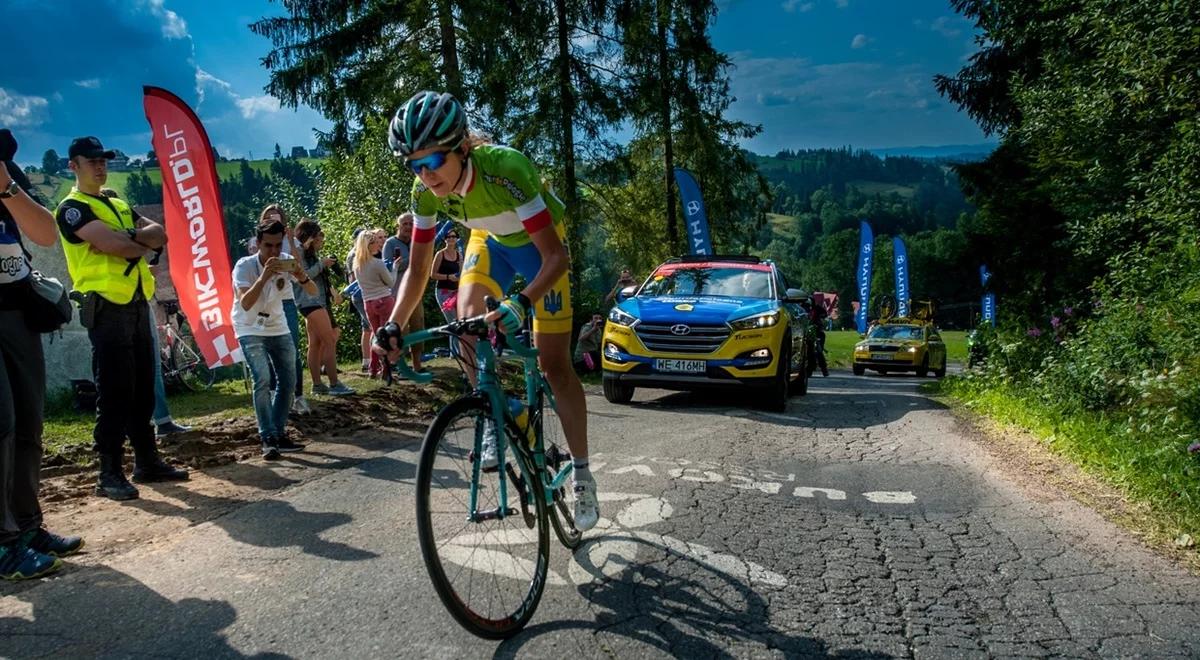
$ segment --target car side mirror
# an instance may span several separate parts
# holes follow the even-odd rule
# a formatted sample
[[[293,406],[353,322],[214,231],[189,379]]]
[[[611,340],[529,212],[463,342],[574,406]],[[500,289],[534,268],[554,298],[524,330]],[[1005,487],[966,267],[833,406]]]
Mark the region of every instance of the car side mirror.
[[[629,286],[624,288],[619,291],[616,298],[618,303],[622,302],[634,296],[638,287],[635,285],[633,286]]]
[[[808,297],[808,293],[801,289],[790,288],[786,290],[786,299],[788,302],[803,303]]]

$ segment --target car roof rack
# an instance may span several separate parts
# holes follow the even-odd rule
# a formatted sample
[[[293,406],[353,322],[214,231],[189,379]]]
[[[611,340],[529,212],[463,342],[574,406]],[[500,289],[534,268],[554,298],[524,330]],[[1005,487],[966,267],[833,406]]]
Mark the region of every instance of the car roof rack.
[[[763,263],[762,258],[752,255],[685,255],[687,256],[675,257],[668,259],[663,263],[692,263],[712,261],[722,261],[752,263]]]

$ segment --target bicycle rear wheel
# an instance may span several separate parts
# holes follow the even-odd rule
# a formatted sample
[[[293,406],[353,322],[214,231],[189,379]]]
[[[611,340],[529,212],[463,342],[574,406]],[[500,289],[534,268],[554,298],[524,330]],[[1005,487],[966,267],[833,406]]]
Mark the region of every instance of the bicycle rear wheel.
[[[507,493],[508,515],[472,522],[469,507],[474,460],[484,431],[491,423],[491,407],[480,397],[464,397],[451,403],[439,413],[425,435],[417,473],[416,516],[421,552],[437,594],[451,615],[469,632],[487,639],[503,639],[518,633],[533,615],[547,580],[549,556],[549,535],[544,497],[523,497],[530,491],[523,475],[534,473],[519,469],[515,463],[525,459],[510,451],[504,469],[479,475],[476,511],[498,511],[500,474],[508,476]],[[516,440],[516,428],[506,428],[510,444]]]
[[[215,372],[208,367],[203,357],[195,347],[194,340],[189,336],[181,336],[172,344],[170,362],[171,370],[182,385],[190,391],[197,392],[211,388],[215,380]]]
[[[573,498],[565,484],[554,492],[552,504],[548,508],[550,521],[560,543],[569,550],[575,550],[581,542],[582,534],[575,526],[572,508]],[[571,460],[561,433],[561,424],[555,410],[544,406],[535,424],[540,424],[542,430],[547,470],[551,479],[565,463]]]

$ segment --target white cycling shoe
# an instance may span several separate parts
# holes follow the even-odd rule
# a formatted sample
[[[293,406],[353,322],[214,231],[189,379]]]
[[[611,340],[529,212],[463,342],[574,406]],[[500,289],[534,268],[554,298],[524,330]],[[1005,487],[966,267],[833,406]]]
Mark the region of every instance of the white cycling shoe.
[[[596,482],[590,480],[584,480],[575,482],[574,489],[575,502],[574,507],[574,527],[581,532],[590,530],[597,524],[600,515],[598,503]]]

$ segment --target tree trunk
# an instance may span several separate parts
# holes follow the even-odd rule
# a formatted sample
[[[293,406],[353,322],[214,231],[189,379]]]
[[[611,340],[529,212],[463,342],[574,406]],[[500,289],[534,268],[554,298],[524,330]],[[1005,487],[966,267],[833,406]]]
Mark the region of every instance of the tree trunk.
[[[657,25],[659,52],[659,62],[658,60],[661,112],[661,129],[663,133],[664,147],[667,240],[672,252],[677,250],[679,245],[678,231],[675,214],[675,198],[671,98],[669,79],[667,29],[667,25],[670,0],[658,0]]]
[[[576,112],[576,98],[571,75],[570,31],[565,0],[554,0],[557,26],[557,39],[559,67],[557,73],[561,99],[560,131],[562,136],[563,200],[566,208],[567,228],[567,247],[572,260],[581,265],[582,251],[576,175],[575,151],[573,128]],[[571,287],[578,291],[581,267],[570,269]]]
[[[457,47],[453,11],[453,0],[439,0],[437,11],[440,36],[440,43],[442,59],[442,71],[447,90],[461,102],[465,102],[461,73],[457,53]]]

